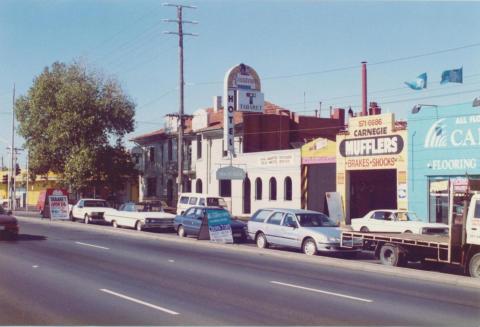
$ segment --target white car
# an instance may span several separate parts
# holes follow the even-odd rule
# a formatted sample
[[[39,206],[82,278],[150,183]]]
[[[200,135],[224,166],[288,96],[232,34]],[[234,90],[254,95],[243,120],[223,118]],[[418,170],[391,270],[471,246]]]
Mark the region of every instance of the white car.
[[[150,203],[141,203],[137,204],[130,202],[120,206],[118,210],[113,209],[105,213],[105,221],[111,224],[114,228],[121,226],[134,228],[140,231],[146,229],[169,229],[173,228],[175,215],[164,212],[160,204]]]
[[[351,226],[354,231],[367,232],[381,232],[404,233],[427,234],[448,234],[449,229],[448,225],[439,223],[427,223],[418,218],[414,212],[400,210],[383,209],[371,211],[361,218],[351,218]]]
[[[336,223],[331,220],[325,214],[318,212],[306,210],[270,208],[271,209],[260,209],[254,214],[248,222],[248,234],[256,243],[259,248],[267,248],[270,244],[301,249],[306,255],[314,255],[319,252],[328,253],[342,253],[348,256],[352,257],[356,255],[357,251],[351,248],[343,248],[340,246],[341,230]]]
[[[107,201],[100,199],[80,199],[72,208],[70,212],[70,218],[72,221],[79,220],[83,220],[85,224],[93,222],[105,222],[104,216],[106,212],[114,209],[109,207]]]

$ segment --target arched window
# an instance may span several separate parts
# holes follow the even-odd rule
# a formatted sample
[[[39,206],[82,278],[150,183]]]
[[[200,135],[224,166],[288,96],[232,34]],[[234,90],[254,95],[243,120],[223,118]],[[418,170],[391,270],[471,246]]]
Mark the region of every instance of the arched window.
[[[195,189],[196,193],[202,193],[202,181],[201,179],[197,179],[196,184],[196,185]]]
[[[258,200],[262,200],[262,182],[261,178],[256,178],[255,183],[255,199]]]
[[[269,200],[277,200],[277,183],[275,178],[273,177],[271,177],[269,181],[270,190],[269,195]]]
[[[284,200],[289,201],[293,200],[292,199],[292,181],[290,177],[286,177],[284,181]]]

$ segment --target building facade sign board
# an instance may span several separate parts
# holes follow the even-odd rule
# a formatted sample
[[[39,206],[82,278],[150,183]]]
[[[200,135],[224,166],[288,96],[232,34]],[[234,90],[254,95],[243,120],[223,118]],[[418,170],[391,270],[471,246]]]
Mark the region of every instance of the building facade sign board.
[[[327,139],[323,138],[318,138],[302,146],[301,151],[302,160],[302,164],[313,164],[332,163],[336,163],[336,143]]]
[[[242,169],[238,167],[230,166],[225,166],[227,167],[222,167],[217,170],[216,175],[217,180],[244,180],[246,176],[246,172]]]

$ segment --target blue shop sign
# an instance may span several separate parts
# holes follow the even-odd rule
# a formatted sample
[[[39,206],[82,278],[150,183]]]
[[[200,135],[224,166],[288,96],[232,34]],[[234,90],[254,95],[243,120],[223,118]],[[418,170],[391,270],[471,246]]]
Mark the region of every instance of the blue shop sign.
[[[421,218],[434,222],[446,222],[451,203],[455,206],[456,199],[450,199],[449,191],[450,187],[457,188],[466,177],[480,177],[480,107],[472,107],[471,103],[457,105],[437,107],[433,106],[423,106],[418,112],[409,114],[408,121],[409,162],[408,167],[409,210],[415,211]]]
[[[410,114],[408,123],[409,141],[412,146],[410,150],[413,155],[412,166],[419,169],[424,175],[455,175],[476,174],[480,173],[480,107],[472,107],[471,103],[453,106],[439,107],[424,107],[416,114]]]

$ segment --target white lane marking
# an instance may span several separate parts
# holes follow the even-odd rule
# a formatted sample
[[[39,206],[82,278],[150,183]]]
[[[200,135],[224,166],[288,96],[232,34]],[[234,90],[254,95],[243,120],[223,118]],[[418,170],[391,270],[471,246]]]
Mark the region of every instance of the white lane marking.
[[[106,250],[110,250],[109,248],[96,245],[94,245],[86,243],[79,242],[75,242],[76,244],[92,247]]]
[[[33,265],[32,268],[36,269],[36,268],[40,267],[37,265]]]
[[[172,259],[169,259],[168,262],[173,263],[176,261]]]
[[[179,313],[162,307],[145,302],[128,296],[124,295],[105,289],[100,289],[100,291],[128,300],[154,309],[168,313],[172,315],[179,315]]]
[[[343,294],[326,291],[296,285],[274,281],[270,281],[270,283],[289,287],[296,288],[313,292],[321,293],[349,299],[365,302],[371,303],[373,300],[362,298],[347,295]]]

